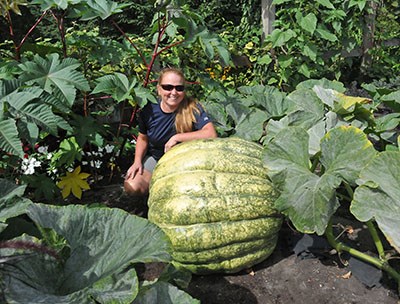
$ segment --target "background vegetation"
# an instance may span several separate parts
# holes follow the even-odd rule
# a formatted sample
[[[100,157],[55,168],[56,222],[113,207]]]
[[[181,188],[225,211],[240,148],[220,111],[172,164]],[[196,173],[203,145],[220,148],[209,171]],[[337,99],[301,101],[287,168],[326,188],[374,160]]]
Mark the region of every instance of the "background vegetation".
[[[2,177],[22,187],[12,191],[13,196],[21,197],[21,191],[29,198],[37,202],[62,204],[69,195],[81,198],[85,190],[112,182],[121,182],[121,176],[132,161],[136,135],[136,114],[146,103],[155,101],[154,82],[160,69],[167,66],[179,66],[187,76],[189,91],[203,103],[214,119],[220,137],[239,136],[266,146],[265,160],[272,166],[274,182],[282,189],[283,197],[277,205],[301,232],[324,234],[331,226],[330,220],[343,198],[348,204],[353,198],[353,191],[360,185],[355,201],[368,196],[370,172],[362,166],[380,152],[396,167],[399,152],[400,54],[400,5],[398,1],[370,0],[303,0],[171,1],[45,0],[4,0],[0,4],[0,169]],[[323,213],[316,218],[310,218],[306,203],[295,206],[292,190],[282,177],[293,178],[307,171],[296,184],[307,195],[310,184],[316,183],[313,207]],[[385,218],[380,214],[368,214],[356,204],[352,211],[361,221],[369,221],[374,218],[392,246],[398,250],[399,241],[385,224],[397,218]],[[357,165],[346,168],[352,172],[344,174],[342,166],[332,163],[329,153],[342,160],[353,160]],[[262,12],[269,4],[274,16],[273,26],[267,33],[262,22],[266,17]],[[335,151],[329,140],[332,136],[345,145],[346,141],[360,144],[341,151]],[[376,265],[399,277],[389,265],[380,244],[378,250],[383,263]],[[357,152],[368,143],[373,143],[362,165],[357,160]],[[283,134],[291,134],[296,141],[285,141]],[[398,194],[386,189],[383,194],[394,197]],[[398,214],[397,203],[392,214]],[[393,172],[393,181],[400,177]],[[364,180],[356,178],[362,172]],[[283,162],[287,171],[281,172]],[[5,223],[9,215],[3,217]]]

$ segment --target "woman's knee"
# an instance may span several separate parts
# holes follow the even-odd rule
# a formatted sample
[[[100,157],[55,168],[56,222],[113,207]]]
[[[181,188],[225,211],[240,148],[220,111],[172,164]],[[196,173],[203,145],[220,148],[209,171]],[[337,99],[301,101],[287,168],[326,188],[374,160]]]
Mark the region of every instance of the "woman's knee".
[[[129,181],[125,180],[124,183],[124,189],[125,193],[129,194],[130,195],[142,195],[143,189],[143,187],[142,187],[136,183],[132,182],[134,181]]]
[[[126,180],[124,182],[124,190],[127,194],[132,195],[147,195],[149,190],[149,184],[148,177],[146,176],[141,176],[139,177],[135,177],[134,179]]]

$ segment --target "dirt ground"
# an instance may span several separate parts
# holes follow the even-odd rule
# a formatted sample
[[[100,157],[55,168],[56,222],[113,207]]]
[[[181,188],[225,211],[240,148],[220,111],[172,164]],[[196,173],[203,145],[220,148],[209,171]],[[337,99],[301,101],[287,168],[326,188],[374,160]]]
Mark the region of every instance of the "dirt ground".
[[[284,304],[288,303],[311,304],[351,304],[361,303],[366,304],[400,304],[400,299],[395,282],[389,279],[386,274],[371,266],[362,263],[345,255],[339,256],[332,250],[323,237],[300,234],[292,229],[289,222],[284,224],[280,232],[278,244],[272,255],[262,263],[239,273],[229,275],[217,274],[202,276],[194,275],[187,290],[190,295],[205,304]],[[120,208],[132,213],[143,217],[147,216],[146,204],[142,202],[134,202],[122,194],[121,185],[109,185],[86,192],[83,198],[90,198],[91,202],[102,203],[112,207]],[[337,233],[342,233],[341,239],[351,245],[363,251],[373,249],[373,245],[365,237],[366,227],[354,223],[349,219],[338,217],[337,222]],[[144,276],[151,276],[160,271],[161,265],[147,265]]]

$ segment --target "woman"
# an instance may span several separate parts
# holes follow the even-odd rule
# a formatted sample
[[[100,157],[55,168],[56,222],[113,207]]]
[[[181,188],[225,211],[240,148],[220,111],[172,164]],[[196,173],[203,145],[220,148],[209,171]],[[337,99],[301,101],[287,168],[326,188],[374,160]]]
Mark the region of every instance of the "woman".
[[[162,155],[178,143],[196,139],[211,138],[218,137],[213,124],[201,106],[196,99],[186,96],[185,91],[185,78],[183,74],[180,70],[173,68],[168,68],[161,71],[158,81],[157,87],[157,91],[160,98],[157,104],[149,103],[142,109],[139,115],[139,133],[136,144],[135,155],[134,162],[128,170],[125,178],[124,185],[125,192],[130,195],[147,195],[149,190],[149,185],[154,167]]]

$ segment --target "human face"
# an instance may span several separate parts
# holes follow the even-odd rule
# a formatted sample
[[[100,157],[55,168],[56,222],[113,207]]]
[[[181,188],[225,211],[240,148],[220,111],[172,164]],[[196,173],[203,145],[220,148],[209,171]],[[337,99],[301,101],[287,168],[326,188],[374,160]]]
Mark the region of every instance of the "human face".
[[[179,75],[173,72],[169,72],[164,74],[160,82],[157,86],[158,94],[161,98],[161,109],[165,112],[169,113],[174,112],[182,101],[185,95],[185,91],[177,91],[175,86],[184,86],[184,79]],[[175,87],[170,91],[163,89],[161,85],[171,85]]]

